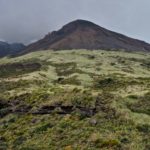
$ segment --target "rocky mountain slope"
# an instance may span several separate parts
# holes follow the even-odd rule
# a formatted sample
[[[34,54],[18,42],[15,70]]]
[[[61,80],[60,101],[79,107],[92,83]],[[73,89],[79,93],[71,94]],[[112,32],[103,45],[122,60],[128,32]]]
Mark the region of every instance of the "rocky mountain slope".
[[[127,36],[110,31],[95,24],[91,22],[83,20],[76,20],[66,25],[59,30],[48,34],[42,39],[36,42],[29,45],[23,53],[26,53],[39,50],[50,49],[58,50],[67,49],[102,49],[107,50],[122,49],[128,51],[149,51],[150,53],[150,44],[147,43],[142,41],[127,37]]]
[[[10,44],[9,43],[0,41],[0,57],[2,57],[10,55],[16,55],[16,54],[21,52],[21,51],[25,49],[25,46],[24,45],[20,43],[16,43]]]

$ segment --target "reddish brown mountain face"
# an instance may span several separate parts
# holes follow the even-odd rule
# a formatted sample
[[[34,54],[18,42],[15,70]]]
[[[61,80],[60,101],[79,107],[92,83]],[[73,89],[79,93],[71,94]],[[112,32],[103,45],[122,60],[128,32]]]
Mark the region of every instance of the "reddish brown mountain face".
[[[29,45],[24,52],[25,53],[31,52],[33,51],[51,49],[55,50],[74,49],[102,49],[106,50],[123,49],[129,51],[149,51],[150,53],[150,44],[147,43],[142,41],[130,38],[121,34],[116,33],[103,28],[91,22],[82,20],[76,20],[66,25],[59,30],[51,33],[47,35],[42,39],[35,43]]]

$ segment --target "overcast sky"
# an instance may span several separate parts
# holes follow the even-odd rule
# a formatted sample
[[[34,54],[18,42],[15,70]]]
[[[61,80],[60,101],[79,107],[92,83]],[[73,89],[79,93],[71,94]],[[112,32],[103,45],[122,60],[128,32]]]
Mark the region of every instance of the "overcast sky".
[[[0,40],[11,42],[22,42],[26,44],[34,41],[43,37],[47,33],[58,29],[68,22],[78,19],[83,19],[91,21],[98,24],[103,27],[115,31],[125,34],[129,36],[150,42],[150,0],[0,0]]]

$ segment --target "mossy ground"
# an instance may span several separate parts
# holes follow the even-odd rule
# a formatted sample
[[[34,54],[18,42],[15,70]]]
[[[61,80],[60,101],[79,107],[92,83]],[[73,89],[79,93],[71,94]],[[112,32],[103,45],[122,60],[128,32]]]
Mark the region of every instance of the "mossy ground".
[[[111,51],[95,50],[91,51],[85,50],[72,50],[70,51],[64,50],[62,51],[44,51],[32,53],[23,56],[12,58],[4,58],[0,59],[0,73],[0,149],[4,150],[10,149],[19,150],[59,150],[97,150],[101,149],[104,150],[108,149],[117,150],[146,150],[150,149],[150,93],[150,54],[146,53],[129,53],[121,51]],[[24,66],[19,69],[16,67],[20,64]],[[25,64],[31,65],[28,70]],[[9,69],[4,69],[4,66]]]

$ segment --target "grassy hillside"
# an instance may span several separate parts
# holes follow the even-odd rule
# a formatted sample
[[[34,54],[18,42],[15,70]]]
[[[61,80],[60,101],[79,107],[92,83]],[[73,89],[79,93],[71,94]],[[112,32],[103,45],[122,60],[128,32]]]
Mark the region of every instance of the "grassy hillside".
[[[100,150],[146,150],[150,149],[150,61],[150,54],[146,53],[130,53],[119,51],[100,51],[74,50],[70,51],[65,50],[61,51],[41,51],[14,58],[4,58],[0,59],[0,149],[23,150]]]

